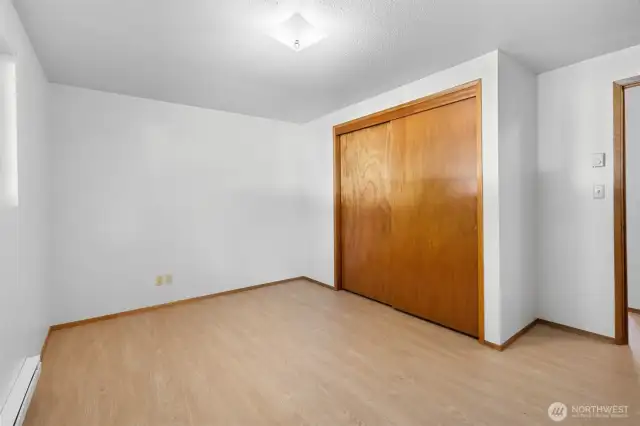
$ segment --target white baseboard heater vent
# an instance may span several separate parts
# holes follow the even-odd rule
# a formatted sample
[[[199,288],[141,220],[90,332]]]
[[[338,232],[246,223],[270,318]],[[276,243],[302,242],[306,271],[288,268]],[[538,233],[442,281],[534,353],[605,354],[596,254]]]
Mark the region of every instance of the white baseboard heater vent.
[[[26,359],[16,381],[0,414],[0,426],[22,426],[30,403],[39,378],[41,369],[40,356],[35,356]]]

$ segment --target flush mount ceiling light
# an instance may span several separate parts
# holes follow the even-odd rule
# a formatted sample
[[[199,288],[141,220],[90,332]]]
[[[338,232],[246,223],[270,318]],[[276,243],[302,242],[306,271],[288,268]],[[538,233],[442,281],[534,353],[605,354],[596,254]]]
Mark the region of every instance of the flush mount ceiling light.
[[[298,13],[296,13],[273,29],[269,34],[272,37],[295,51],[300,51],[318,42],[327,36],[324,33],[312,25]]]

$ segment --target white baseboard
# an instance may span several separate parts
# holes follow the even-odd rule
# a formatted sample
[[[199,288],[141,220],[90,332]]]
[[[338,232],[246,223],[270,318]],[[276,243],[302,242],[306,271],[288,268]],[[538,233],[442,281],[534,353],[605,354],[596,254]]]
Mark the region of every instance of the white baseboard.
[[[39,378],[41,368],[40,355],[26,359],[15,383],[11,390],[5,405],[0,412],[0,426],[21,426],[25,417]]]

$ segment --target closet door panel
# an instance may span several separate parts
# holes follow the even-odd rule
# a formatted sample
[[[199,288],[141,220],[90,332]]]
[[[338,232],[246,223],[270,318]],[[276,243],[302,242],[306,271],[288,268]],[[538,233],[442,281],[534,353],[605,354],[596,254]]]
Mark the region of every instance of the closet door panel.
[[[395,173],[391,181],[390,196],[393,235],[392,242],[394,281],[392,305],[399,309],[474,336],[478,335],[478,268],[476,106],[475,99],[469,99],[392,121],[390,125],[391,143],[390,162]]]
[[[390,288],[394,274],[392,261],[390,188],[392,180],[389,157],[392,148],[389,130],[389,122],[340,136],[341,162],[341,184],[342,276],[343,288],[387,304],[391,303]]]

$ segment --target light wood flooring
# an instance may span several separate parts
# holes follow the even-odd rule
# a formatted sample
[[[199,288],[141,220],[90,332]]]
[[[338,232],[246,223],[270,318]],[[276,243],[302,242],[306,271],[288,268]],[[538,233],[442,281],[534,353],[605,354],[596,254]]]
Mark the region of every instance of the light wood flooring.
[[[640,425],[640,351],[640,328],[640,316],[632,319],[630,347],[622,347],[538,325],[502,353],[480,345],[475,340],[346,292],[336,292],[305,281],[297,281],[52,332],[43,364],[43,373],[26,420],[26,426],[328,425],[553,425],[546,412],[551,402],[570,404],[629,404],[629,419],[588,420],[568,418],[560,424]]]

